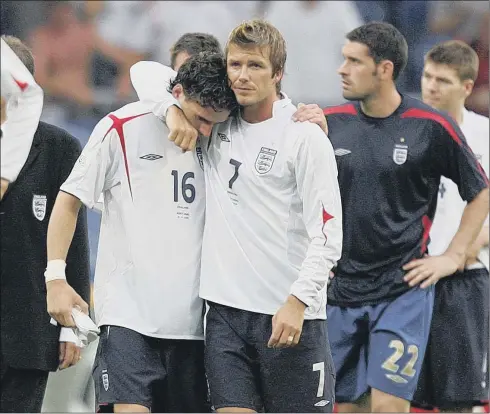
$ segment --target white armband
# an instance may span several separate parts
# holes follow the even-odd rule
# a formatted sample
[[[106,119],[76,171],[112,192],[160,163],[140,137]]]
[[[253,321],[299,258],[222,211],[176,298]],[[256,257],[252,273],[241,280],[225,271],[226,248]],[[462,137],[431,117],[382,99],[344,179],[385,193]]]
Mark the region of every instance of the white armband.
[[[64,260],[60,259],[55,259],[57,260],[52,260],[48,261],[46,270],[44,274],[46,283],[55,280],[66,280],[66,276],[65,272],[66,264]]]

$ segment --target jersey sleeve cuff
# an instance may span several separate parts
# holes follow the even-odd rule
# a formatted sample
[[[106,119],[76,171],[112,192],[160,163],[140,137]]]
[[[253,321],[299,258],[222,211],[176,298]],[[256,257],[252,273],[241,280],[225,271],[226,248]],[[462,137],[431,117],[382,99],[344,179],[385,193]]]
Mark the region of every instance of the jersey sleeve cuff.
[[[87,207],[87,208],[92,209],[96,208],[97,209],[95,210],[102,211],[102,205],[100,209],[100,210],[99,209],[98,202],[95,202],[87,197],[85,197],[83,193],[76,191],[68,187],[62,186],[61,185],[60,191],[61,191],[74,197],[80,200],[81,203]]]
[[[468,194],[466,196],[464,200],[465,201],[469,204],[470,203],[483,191],[489,188],[487,184],[482,182],[479,186],[477,186]]]
[[[306,292],[305,289],[303,289],[295,283],[291,288],[290,293],[290,294],[294,296],[302,302],[310,309],[315,309],[316,311],[317,304],[317,300]]]

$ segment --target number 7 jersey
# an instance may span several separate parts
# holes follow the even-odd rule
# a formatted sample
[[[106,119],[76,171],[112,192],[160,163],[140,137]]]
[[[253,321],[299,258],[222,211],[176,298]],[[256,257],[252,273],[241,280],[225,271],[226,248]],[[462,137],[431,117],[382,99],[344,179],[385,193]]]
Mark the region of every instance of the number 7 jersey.
[[[296,109],[287,98],[274,102],[272,118],[258,124],[249,124],[239,116],[229,118],[226,122],[215,126],[211,139],[204,149],[204,165],[206,188],[206,221],[204,233],[200,294],[203,299],[243,310],[273,315],[292,293],[306,304],[305,319],[325,319],[326,285],[329,272],[340,256],[342,240],[342,218],[336,164],[332,147],[328,139],[318,126],[310,123],[294,123],[291,118]]]

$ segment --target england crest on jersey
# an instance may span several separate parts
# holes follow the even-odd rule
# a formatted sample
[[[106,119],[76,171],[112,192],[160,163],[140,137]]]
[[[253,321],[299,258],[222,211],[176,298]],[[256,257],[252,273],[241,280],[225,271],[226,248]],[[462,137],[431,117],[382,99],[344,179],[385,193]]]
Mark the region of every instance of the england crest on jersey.
[[[102,380],[104,389],[107,391],[108,391],[109,385],[109,380],[108,373],[104,372],[105,371],[104,369],[102,376]]]
[[[33,213],[36,219],[40,221],[42,221],[45,217],[47,205],[47,197],[44,195],[33,195],[32,206]]]
[[[255,163],[255,167],[256,171],[260,174],[264,174],[270,171],[273,165],[277,152],[276,150],[264,147],[262,147],[258,155]]]
[[[397,165],[401,165],[405,163],[407,159],[408,153],[408,146],[406,145],[396,144],[393,151],[393,160]]]

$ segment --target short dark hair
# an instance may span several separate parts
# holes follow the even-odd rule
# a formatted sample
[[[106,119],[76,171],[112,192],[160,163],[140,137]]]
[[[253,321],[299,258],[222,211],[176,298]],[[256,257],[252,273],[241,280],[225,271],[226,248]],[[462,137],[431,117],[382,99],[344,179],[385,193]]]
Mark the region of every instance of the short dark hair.
[[[479,65],[479,59],[476,51],[463,41],[451,40],[436,45],[425,55],[425,62],[430,61],[434,63],[447,65],[455,70],[458,76],[461,81],[467,80],[471,80],[475,81],[478,75]]]
[[[377,65],[383,60],[388,60],[392,62],[394,67],[393,72],[393,79],[396,80],[407,64],[408,58],[408,46],[405,37],[393,25],[383,22],[371,22],[354,29],[345,36],[349,41],[363,44],[368,47],[370,55]]]
[[[31,49],[18,38],[10,35],[2,35],[1,37],[26,67],[31,74],[34,75],[35,67],[34,62],[34,58]]]
[[[235,95],[229,85],[226,67],[226,61],[222,53],[209,53],[204,52],[190,57],[180,68],[174,80],[170,82],[169,91],[171,92],[175,85],[180,84],[186,97],[196,102],[204,107],[210,107],[217,111],[224,110],[228,110],[232,111],[238,107]]]
[[[171,67],[174,69],[177,55],[182,52],[186,52],[189,56],[193,56],[202,52],[217,53],[221,53],[222,49],[220,44],[216,37],[210,34],[195,32],[197,33],[187,33],[181,36],[170,49],[171,55]]]

